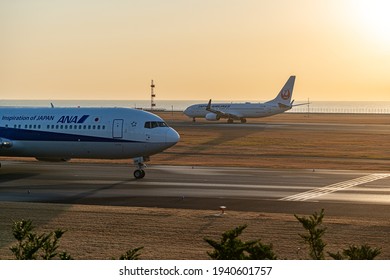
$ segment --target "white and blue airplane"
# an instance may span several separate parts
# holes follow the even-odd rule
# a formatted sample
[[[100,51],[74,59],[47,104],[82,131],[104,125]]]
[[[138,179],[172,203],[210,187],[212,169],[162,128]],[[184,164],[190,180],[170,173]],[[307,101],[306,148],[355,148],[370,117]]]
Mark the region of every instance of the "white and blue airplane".
[[[161,152],[175,145],[180,139],[179,134],[159,117],[152,113],[140,110],[125,108],[47,108],[41,107],[37,108],[23,107],[0,107],[0,156],[13,157],[32,157],[44,161],[67,161],[73,158],[106,159],[133,159],[137,169],[134,172],[134,177],[139,180],[145,176],[144,162],[148,161],[150,156]]]
[[[217,121],[224,117],[228,123],[233,123],[234,120],[239,120],[243,123],[246,123],[246,118],[258,118],[270,116],[282,113],[290,109],[294,106],[304,105],[308,103],[303,104],[293,105],[293,101],[291,101],[295,79],[295,76],[290,76],[286,83],[278,94],[274,99],[264,103],[252,103],[248,102],[244,103],[221,103],[211,104],[211,98],[207,104],[195,104],[188,107],[183,113],[189,117],[195,122],[197,118],[204,118],[209,121]]]

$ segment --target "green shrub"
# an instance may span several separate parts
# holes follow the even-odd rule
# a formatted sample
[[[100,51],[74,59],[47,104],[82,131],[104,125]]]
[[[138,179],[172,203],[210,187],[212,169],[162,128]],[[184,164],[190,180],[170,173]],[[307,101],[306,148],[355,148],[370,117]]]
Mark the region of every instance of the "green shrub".
[[[21,220],[13,223],[12,230],[13,235],[17,241],[17,244],[9,248],[14,255],[17,260],[32,260],[41,259],[48,260],[53,259],[58,256],[59,259],[67,260],[72,259],[70,255],[66,252],[58,253],[57,250],[59,246],[59,241],[65,232],[64,230],[58,229],[53,232],[49,232],[48,234],[43,234],[39,235],[33,232],[34,228],[31,220]]]
[[[248,225],[242,225],[231,230],[229,230],[222,234],[220,242],[205,238],[204,240],[215,249],[213,252],[207,252],[211,259],[218,260],[233,260],[256,259],[276,259],[276,255],[272,252],[272,244],[268,245],[265,245],[260,242],[260,240],[255,240],[244,242],[238,238],[239,236]]]
[[[295,217],[302,225],[307,232],[307,234],[299,234],[299,235],[309,247],[309,254],[312,259],[316,260],[320,260],[324,259],[324,249],[327,244],[323,242],[322,238],[327,228],[322,226],[322,222],[324,215],[324,210],[323,208],[319,214],[316,212],[312,215],[308,217],[298,217],[296,214]]]

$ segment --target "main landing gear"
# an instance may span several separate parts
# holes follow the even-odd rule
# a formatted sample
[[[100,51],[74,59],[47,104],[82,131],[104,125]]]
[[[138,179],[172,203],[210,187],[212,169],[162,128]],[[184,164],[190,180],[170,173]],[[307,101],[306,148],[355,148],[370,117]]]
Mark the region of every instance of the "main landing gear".
[[[138,157],[133,159],[135,164],[137,168],[134,172],[133,174],[135,178],[136,179],[140,179],[144,178],[145,174],[144,168],[146,168],[146,164],[143,163],[146,162],[150,160],[149,157]]]
[[[231,124],[235,121],[231,118],[229,118],[227,121],[227,123]],[[241,123],[245,123],[248,121],[244,118],[240,118]]]

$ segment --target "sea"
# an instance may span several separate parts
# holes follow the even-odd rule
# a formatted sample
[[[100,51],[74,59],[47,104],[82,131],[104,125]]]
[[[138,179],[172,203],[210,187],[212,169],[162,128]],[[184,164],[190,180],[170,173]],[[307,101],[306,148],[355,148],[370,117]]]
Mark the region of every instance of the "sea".
[[[294,106],[288,113],[326,113],[355,114],[390,114],[390,101],[361,101],[357,102],[341,101],[310,101],[310,104],[299,106]],[[55,107],[116,107],[135,108],[147,110],[151,110],[151,100],[0,100],[0,107],[9,106],[16,106],[23,107],[27,106],[40,107],[49,107],[53,105]],[[190,105],[202,103],[207,103],[207,100],[158,100],[154,100],[155,106],[152,108],[156,111],[183,111]],[[230,103],[231,101],[217,100],[213,103]],[[306,103],[309,101],[295,101],[294,105]],[[253,103],[259,103],[259,101],[250,101]],[[234,102],[240,102],[244,103],[243,101],[232,101]]]

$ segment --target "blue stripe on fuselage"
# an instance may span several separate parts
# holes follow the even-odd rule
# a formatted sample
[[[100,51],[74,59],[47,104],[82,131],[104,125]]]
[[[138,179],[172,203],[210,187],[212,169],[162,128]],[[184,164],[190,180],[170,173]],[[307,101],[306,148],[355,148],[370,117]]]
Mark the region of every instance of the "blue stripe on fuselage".
[[[77,123],[80,123],[78,124],[83,123],[85,122],[85,121],[89,116],[90,115],[83,115]]]
[[[43,131],[22,129],[8,128],[0,127],[0,137],[6,138],[10,140],[21,141],[58,141],[81,142],[79,141],[86,142],[124,142],[143,143],[143,141],[139,141],[108,138],[95,136],[91,136],[76,134],[63,133]]]

